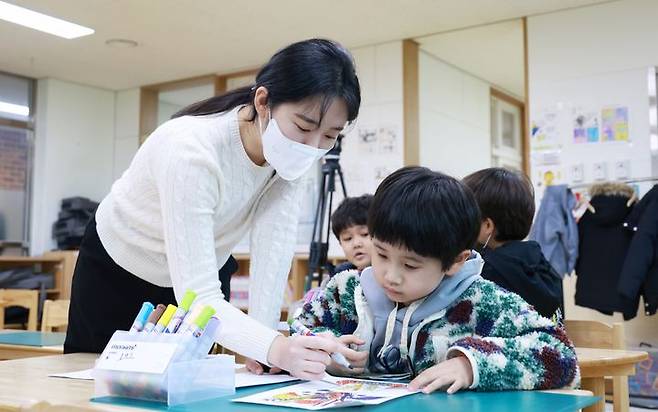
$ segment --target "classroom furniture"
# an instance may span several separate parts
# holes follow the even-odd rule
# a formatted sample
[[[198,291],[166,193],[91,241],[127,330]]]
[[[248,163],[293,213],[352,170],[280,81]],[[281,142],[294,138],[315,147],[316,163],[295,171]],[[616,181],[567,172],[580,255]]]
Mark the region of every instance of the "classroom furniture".
[[[48,333],[28,331],[12,330],[0,330],[0,360],[7,360],[55,355],[63,353],[63,345],[65,333]]]
[[[564,323],[565,330],[575,346],[580,347],[625,350],[625,340],[624,325],[620,322],[616,322],[611,325],[599,321],[583,320],[565,320]],[[629,406],[628,376],[616,376],[611,379],[613,379],[613,400],[614,412],[628,412]]]
[[[635,364],[648,358],[648,354],[643,351],[632,351],[609,349],[585,348],[576,347],[576,353],[581,375],[581,385],[582,389],[589,390],[602,399],[594,405],[584,410],[586,412],[603,412],[605,409],[605,376],[620,377],[626,377],[635,374]],[[626,407],[628,407],[628,397],[626,400]],[[628,393],[626,387],[626,397]]]
[[[5,308],[15,306],[26,308],[28,311],[28,317],[27,330],[32,331],[37,331],[37,316],[38,312],[39,290],[20,289],[0,289],[0,329],[5,329]]]
[[[68,316],[70,304],[70,300],[61,299],[57,300],[46,300],[44,303],[41,324],[41,332],[51,332],[56,328],[66,327],[68,324]]]
[[[74,407],[84,407],[110,411],[136,411],[134,402],[131,408],[120,405],[88,401],[93,395],[93,382],[48,377],[49,374],[87,369],[92,367],[98,355],[79,353],[63,355],[0,362],[0,406],[3,399],[11,399],[13,403],[46,401],[52,405],[70,405],[72,411]],[[501,392],[486,393],[466,392],[450,395],[443,393],[428,395],[417,394],[374,407],[361,407],[357,409],[362,412],[373,410],[384,412],[389,411],[412,410],[419,412],[445,410],[485,410],[489,412],[520,410],[527,412],[552,410],[552,412],[571,411],[595,401],[590,396],[574,396],[581,392],[567,392],[570,396],[562,394],[526,391],[526,392]],[[247,411],[264,410],[262,406],[230,403],[230,399],[259,391],[264,391],[264,387],[240,389],[234,396],[212,400],[209,404],[198,403],[196,410]],[[279,408],[266,408],[274,412],[285,409]],[[144,408],[153,407],[153,403],[145,403]],[[172,410],[189,410],[184,406]]]
[[[35,271],[53,273],[54,275],[54,288],[47,290],[48,297],[54,299],[70,299],[72,277],[77,259],[78,251],[52,251],[40,256],[0,256],[0,270],[21,267],[33,267]]]

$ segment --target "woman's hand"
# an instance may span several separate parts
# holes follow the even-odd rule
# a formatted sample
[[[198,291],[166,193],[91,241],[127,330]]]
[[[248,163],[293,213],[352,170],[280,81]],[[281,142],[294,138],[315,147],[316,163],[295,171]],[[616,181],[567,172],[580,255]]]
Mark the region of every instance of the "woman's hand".
[[[345,355],[345,357],[350,364],[350,369],[338,364],[334,360],[327,368],[327,372],[333,375],[337,375],[341,376],[359,374],[363,373],[368,357],[368,352],[360,352],[356,351],[351,356]],[[359,346],[364,344],[363,340],[354,335],[343,335],[339,337],[335,337],[331,332],[325,332],[318,335],[335,341],[346,347],[350,347],[350,345],[355,345]]]
[[[289,372],[291,375],[301,379],[310,380],[319,380],[323,378],[326,369],[332,362],[329,354],[336,352],[342,353],[348,359],[353,359],[361,357],[358,352],[348,348],[337,340],[327,338],[320,336],[295,336],[287,337],[279,336],[273,341],[268,354],[268,361],[269,363]]]
[[[448,386],[447,393],[452,394],[461,389],[469,388],[473,382],[473,374],[470,362],[463,354],[454,358],[446,360],[436,365],[425,370],[409,384],[409,390],[416,390],[422,389],[422,393],[430,393],[440,388]]]

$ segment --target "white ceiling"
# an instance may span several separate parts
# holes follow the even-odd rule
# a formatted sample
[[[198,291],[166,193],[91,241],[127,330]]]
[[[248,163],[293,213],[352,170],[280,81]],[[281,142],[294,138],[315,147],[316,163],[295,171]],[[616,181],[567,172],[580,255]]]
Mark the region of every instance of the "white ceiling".
[[[520,19],[425,37],[416,39],[420,44],[421,49],[439,58],[496,86],[521,98],[524,96],[524,65],[523,32],[522,21]]]
[[[226,73],[258,66],[280,47],[294,41],[310,37],[328,37],[339,41],[351,48],[428,34],[607,1],[598,0],[339,0],[316,2],[297,0],[264,1],[188,0],[165,0],[149,1],[126,0],[8,0],[15,4],[96,29],[95,35],[72,40],[66,40],[0,20],[0,70],[37,78],[52,77],[116,90],[212,73]],[[105,41],[112,38],[125,38],[139,42],[139,47],[130,49],[107,48]]]

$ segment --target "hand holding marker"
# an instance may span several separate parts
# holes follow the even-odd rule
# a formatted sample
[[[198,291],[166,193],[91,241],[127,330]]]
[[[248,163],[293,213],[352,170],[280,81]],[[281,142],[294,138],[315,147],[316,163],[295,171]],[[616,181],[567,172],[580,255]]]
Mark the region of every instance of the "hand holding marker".
[[[294,332],[300,335],[307,336],[317,336],[309,329],[298,320],[294,320],[290,325]],[[350,364],[344,356],[344,355],[338,352],[333,352],[335,353],[330,354],[332,360],[341,366],[347,368],[351,368]]]

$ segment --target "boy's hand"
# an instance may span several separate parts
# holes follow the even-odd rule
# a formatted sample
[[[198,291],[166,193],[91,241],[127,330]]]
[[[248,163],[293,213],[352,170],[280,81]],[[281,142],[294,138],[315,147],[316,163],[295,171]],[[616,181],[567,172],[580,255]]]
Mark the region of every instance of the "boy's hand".
[[[346,368],[338,364],[332,360],[331,364],[327,368],[328,373],[336,375],[351,375],[363,373],[368,357],[368,351],[365,352],[354,352],[349,356],[345,355],[345,357],[350,364],[352,368]],[[343,335],[339,337],[335,337],[331,332],[325,332],[318,334],[318,335],[338,342],[344,346],[348,347],[351,345],[363,345],[365,342],[354,335]]]
[[[248,371],[254,374],[261,375],[265,373],[265,369],[263,365],[259,362],[249,358],[245,359],[245,365]],[[270,374],[279,374],[282,370],[276,367],[271,367],[267,373]]]
[[[409,390],[416,390],[422,389],[422,393],[430,393],[440,388],[448,386],[447,393],[452,394],[461,389],[469,388],[473,382],[473,376],[471,364],[467,357],[461,355],[454,358],[446,360],[436,365],[425,370],[409,384]]]

